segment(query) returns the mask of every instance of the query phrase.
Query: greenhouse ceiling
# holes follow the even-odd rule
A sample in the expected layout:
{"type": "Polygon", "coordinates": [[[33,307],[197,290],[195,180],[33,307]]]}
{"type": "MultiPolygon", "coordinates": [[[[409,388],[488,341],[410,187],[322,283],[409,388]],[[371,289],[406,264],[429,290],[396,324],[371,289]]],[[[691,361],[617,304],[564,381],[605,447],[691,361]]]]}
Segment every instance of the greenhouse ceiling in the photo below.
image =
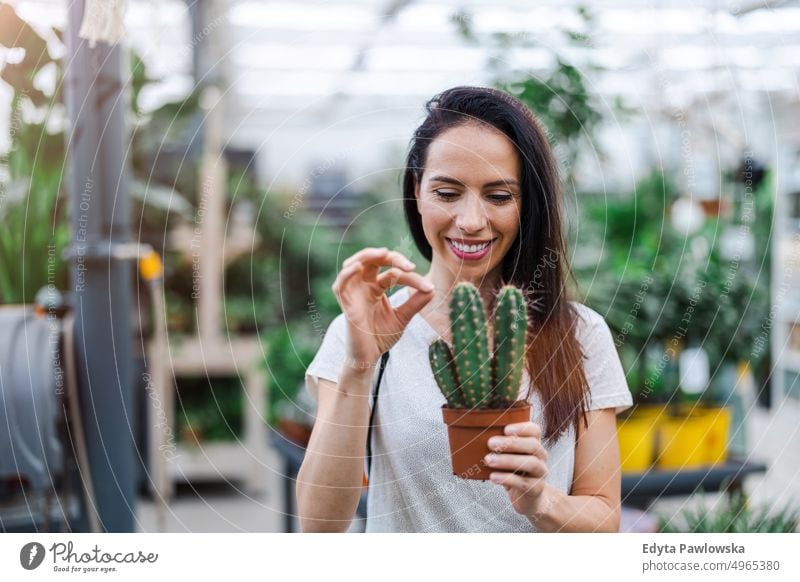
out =
{"type": "MultiPolygon", "coordinates": [[[[509,69],[542,71],[553,65],[557,56],[597,72],[592,77],[600,94],[645,94],[655,75],[668,75],[674,99],[689,99],[693,94],[728,90],[738,83],[763,91],[796,91],[800,62],[800,2],[744,0],[605,1],[601,3],[567,1],[455,0],[218,0],[224,19],[205,23],[206,31],[215,27],[226,41],[221,57],[236,95],[246,107],[284,109],[317,103],[323,109],[334,97],[393,103],[428,96],[449,82],[488,81],[486,64],[494,52],[492,35],[505,34],[519,45],[502,55],[502,65],[509,69]],[[471,43],[458,31],[461,23],[469,25],[477,40],[471,43]],[[584,42],[570,42],[567,32],[585,36],[584,42]],[[585,5],[587,17],[578,11],[585,5]]],[[[129,0],[126,21],[130,44],[146,58],[152,73],[169,81],[163,89],[177,91],[190,71],[190,49],[193,39],[186,0],[129,0]]],[[[26,0],[11,3],[34,23],[64,25],[68,0],[26,0]]]]}
{"type": "MultiPolygon", "coordinates": [[[[344,125],[349,128],[407,131],[420,115],[425,99],[448,86],[460,84],[490,84],[502,74],[544,75],[561,59],[582,69],[592,92],[609,102],[618,99],[653,114],[717,100],[746,99],[748,95],[767,95],[793,108],[797,103],[800,56],[800,2],[744,0],[603,1],[421,0],[214,0],[216,14],[192,29],[190,0],[129,0],[126,18],[127,42],[147,62],[149,75],[162,80],[142,93],[142,105],[148,109],[185,95],[193,88],[192,51],[213,37],[221,41],[213,62],[225,80],[231,141],[246,144],[260,143],[277,129],[344,125]]],[[[12,2],[24,18],[37,25],[65,25],[67,0],[26,0],[12,2]]]]}

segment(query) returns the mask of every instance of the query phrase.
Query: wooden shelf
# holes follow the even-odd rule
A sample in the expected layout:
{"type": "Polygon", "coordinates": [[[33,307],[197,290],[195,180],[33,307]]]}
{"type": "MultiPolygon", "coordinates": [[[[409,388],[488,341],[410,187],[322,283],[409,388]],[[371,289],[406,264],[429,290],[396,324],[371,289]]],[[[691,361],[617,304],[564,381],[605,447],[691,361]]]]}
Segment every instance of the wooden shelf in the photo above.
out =
{"type": "Polygon", "coordinates": [[[253,455],[249,453],[246,446],[243,442],[232,441],[228,442],[214,441],[210,442],[202,442],[198,445],[191,445],[178,443],[175,455],[169,463],[170,477],[177,482],[230,480],[248,482],[252,480],[254,471],[258,468],[253,464],[257,461],[253,455]]]}
{"type": "Polygon", "coordinates": [[[166,349],[158,349],[154,343],[149,350],[152,389],[156,395],[150,398],[164,410],[161,422],[151,422],[150,457],[154,488],[167,498],[173,494],[175,481],[210,480],[241,480],[250,494],[262,494],[267,480],[266,471],[269,431],[265,417],[268,398],[265,372],[262,368],[263,355],[259,338],[255,336],[236,336],[207,342],[193,336],[173,337],[166,349]],[[236,376],[241,377],[243,390],[242,440],[226,442],[211,441],[197,445],[176,442],[175,417],[175,377],[236,376]],[[164,426],[163,418],[168,419],[168,427],[164,426]]]}

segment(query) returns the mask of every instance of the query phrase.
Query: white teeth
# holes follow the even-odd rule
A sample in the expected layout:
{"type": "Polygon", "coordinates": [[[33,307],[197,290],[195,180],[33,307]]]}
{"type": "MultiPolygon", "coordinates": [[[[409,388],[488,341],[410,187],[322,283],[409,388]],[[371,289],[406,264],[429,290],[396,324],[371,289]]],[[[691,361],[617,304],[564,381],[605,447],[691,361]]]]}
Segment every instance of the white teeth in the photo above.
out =
{"type": "Polygon", "coordinates": [[[462,252],[474,253],[484,249],[491,243],[491,241],[478,245],[464,245],[460,243],[450,240],[450,243],[456,248],[462,252]]]}

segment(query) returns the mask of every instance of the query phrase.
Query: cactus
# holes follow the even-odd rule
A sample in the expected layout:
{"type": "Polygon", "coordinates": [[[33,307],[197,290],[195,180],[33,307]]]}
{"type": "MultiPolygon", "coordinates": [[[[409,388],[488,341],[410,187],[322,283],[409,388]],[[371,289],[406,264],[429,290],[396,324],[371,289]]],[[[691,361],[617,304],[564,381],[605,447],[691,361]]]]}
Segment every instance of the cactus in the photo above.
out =
{"type": "Polygon", "coordinates": [[[453,340],[453,349],[456,367],[466,405],[470,408],[483,406],[487,407],[491,389],[491,367],[487,334],[487,326],[483,303],[476,287],[469,283],[460,283],[454,289],[451,297],[450,308],[451,327],[453,340]]]}
{"type": "Polygon", "coordinates": [[[489,337],[483,303],[476,287],[470,283],[459,283],[453,291],[450,306],[450,315],[453,340],[453,351],[443,339],[438,339],[429,347],[429,356],[435,378],[450,408],[502,408],[510,406],[517,398],[521,381],[526,345],[527,319],[527,309],[521,290],[511,285],[504,286],[499,292],[494,321],[494,347],[491,356],[489,350],[489,337]]]}
{"type": "Polygon", "coordinates": [[[526,305],[521,293],[514,287],[506,286],[500,292],[495,313],[493,367],[493,383],[496,398],[513,401],[517,399],[522,377],[526,344],[527,318],[526,305]]]}
{"type": "Polygon", "coordinates": [[[465,403],[458,380],[457,373],[453,359],[453,354],[448,344],[443,339],[438,339],[430,345],[429,352],[429,356],[434,376],[448,403],[453,403],[455,407],[463,407],[465,403]]]}

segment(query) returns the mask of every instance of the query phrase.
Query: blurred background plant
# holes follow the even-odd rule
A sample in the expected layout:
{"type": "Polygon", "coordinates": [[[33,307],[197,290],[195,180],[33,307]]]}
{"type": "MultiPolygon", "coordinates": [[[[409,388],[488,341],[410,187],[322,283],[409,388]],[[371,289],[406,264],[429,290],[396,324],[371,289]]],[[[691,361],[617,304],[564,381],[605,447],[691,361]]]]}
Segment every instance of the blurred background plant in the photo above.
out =
{"type": "Polygon", "coordinates": [[[243,418],[242,409],[243,392],[238,377],[182,377],[177,381],[176,420],[177,433],[182,441],[193,444],[204,441],[228,441],[242,438],[243,418]]]}
{"type": "MultiPolygon", "coordinates": [[[[63,289],[67,280],[67,268],[61,258],[69,238],[62,180],[65,165],[64,114],[60,89],[63,76],[60,61],[52,57],[45,38],[18,16],[13,7],[7,4],[0,4],[0,46],[15,50],[19,60],[7,60],[0,65],[0,78],[12,88],[9,152],[0,160],[0,260],[0,303],[14,303],[31,302],[39,289],[49,284],[63,289]]],[[[48,33],[60,38],[58,30],[50,28],[48,33]]]]}
{"type": "MultiPolygon", "coordinates": [[[[605,316],[615,335],[632,390],[641,396],[645,378],[650,378],[649,401],[670,401],[677,391],[674,367],[658,368],[666,343],[680,336],[680,346],[700,342],[709,354],[712,371],[725,362],[765,356],[753,353],[753,343],[768,309],[768,267],[757,272],[722,258],[720,232],[731,220],[723,216],[709,216],[698,232],[686,237],[671,225],[670,210],[681,197],[679,189],[655,168],[629,192],[581,192],[576,222],[568,235],[573,262],[586,303],[605,316]],[[685,333],[677,333],[690,305],[694,309],[685,333]]],[[[244,215],[258,233],[249,250],[227,263],[224,275],[224,314],[227,333],[259,333],[270,349],[267,365],[271,383],[270,421],[275,422],[281,399],[291,402],[321,333],[340,310],[329,288],[342,260],[364,246],[386,246],[400,251],[424,268],[402,219],[402,200],[386,193],[400,191],[400,172],[386,173],[373,180],[354,183],[356,206],[346,227],[332,230],[301,209],[287,218],[295,192],[266,191],[256,187],[250,167],[228,174],[228,223],[244,215]]],[[[63,287],[66,282],[66,265],[60,258],[68,240],[68,226],[60,199],[64,156],[63,106],[60,85],[63,64],[49,55],[47,41],[3,3],[0,44],[24,49],[22,61],[4,64],[0,77],[14,88],[12,146],[7,158],[7,183],[0,211],[6,226],[0,233],[0,290],[3,302],[30,301],[38,289],[50,280],[63,287]],[[48,68],[56,80],[46,92],[36,77],[48,68]],[[25,261],[12,260],[21,248],[25,261]]],[[[154,82],[137,53],[131,53],[132,190],[138,240],[151,244],[165,256],[165,287],[167,315],[171,331],[189,333],[194,329],[191,257],[170,245],[167,234],[181,223],[191,225],[196,220],[200,191],[198,161],[203,141],[195,138],[203,112],[199,90],[145,113],[140,96],[154,82]]],[[[517,48],[538,46],[535,37],[500,33],[480,37],[472,28],[468,12],[453,16],[465,40],[490,47],[488,65],[496,86],[517,96],[537,113],[554,141],[566,182],[571,183],[581,151],[587,147],[602,157],[596,138],[607,108],[591,94],[583,72],[554,52],[554,65],[545,76],[521,75],[508,67],[509,57],[517,48]]],[[[591,46],[593,16],[581,7],[582,30],[562,30],[574,46],[591,46]]],[[[753,223],[758,262],[768,254],[764,219],[753,223]]],[[[770,180],[763,180],[754,200],[761,216],[769,212],[770,180]]],[[[618,99],[612,104],[616,115],[628,111],[618,99]]],[[[736,171],[726,177],[734,184],[736,171]]]]}
{"type": "MultiPolygon", "coordinates": [[[[19,16],[12,5],[4,3],[0,5],[0,45],[22,55],[18,61],[6,60],[1,65],[0,78],[12,88],[10,139],[9,151],[0,162],[0,219],[4,225],[0,236],[0,303],[31,302],[40,287],[50,283],[63,290],[67,285],[68,264],[61,258],[70,240],[64,174],[66,159],[66,123],[62,87],[64,76],[64,60],[53,56],[53,44],[63,43],[63,31],[49,26],[40,33],[19,16]]],[[[162,152],[170,143],[170,136],[187,130],[187,125],[198,110],[196,93],[175,103],[167,103],[148,115],[141,110],[140,98],[144,87],[157,81],[148,76],[145,62],[132,50],[129,59],[131,94],[129,120],[133,128],[131,136],[131,210],[138,241],[150,244],[163,254],[166,229],[180,217],[189,218],[193,206],[173,186],[196,174],[195,167],[172,173],[178,177],[171,181],[154,176],[154,152],[162,152]]],[[[183,191],[194,192],[189,184],[183,191]]]]}
{"type": "MultiPolygon", "coordinates": [[[[574,240],[575,271],[586,304],[603,314],[612,330],[628,374],[629,386],[641,400],[646,378],[651,380],[647,393],[648,402],[669,401],[678,396],[676,371],[669,365],[659,364],[669,347],[680,349],[692,345],[701,345],[708,354],[712,376],[725,362],[750,361],[754,367],[765,357],[753,351],[755,339],[769,311],[769,280],[756,271],[768,251],[768,243],[760,240],[754,257],[738,259],[725,249],[721,233],[728,227],[737,228],[735,218],[724,214],[707,216],[697,231],[687,235],[676,230],[669,212],[679,197],[677,190],[660,171],[655,170],[636,185],[634,192],[612,197],[595,195],[585,197],[580,209],[580,227],[574,240]]],[[[758,220],[767,221],[771,216],[770,208],[761,208],[766,217],[758,220]]],[[[762,197],[770,186],[766,181],[757,196],[762,197]]],[[[745,237],[750,227],[741,227],[745,237]]]]}
{"type": "Polygon", "coordinates": [[[259,231],[275,240],[273,248],[280,249],[280,263],[284,268],[274,282],[279,282],[279,296],[285,298],[277,303],[279,318],[261,336],[267,351],[266,367],[270,388],[269,423],[278,427],[282,421],[301,424],[313,421],[314,403],[307,398],[303,387],[305,370],[313,358],[330,323],[342,311],[330,288],[343,260],[366,246],[385,246],[403,253],[418,265],[419,272],[425,272],[425,261],[418,253],[407,231],[404,220],[397,220],[403,214],[401,198],[386,195],[399,190],[399,174],[389,174],[362,185],[354,196],[358,201],[347,224],[338,229],[318,224],[321,217],[302,210],[289,219],[283,214],[286,210],[277,199],[270,202],[271,209],[259,222],[259,231]]]}
{"type": "Polygon", "coordinates": [[[659,515],[659,532],[664,533],[796,533],[800,524],[800,512],[787,507],[778,508],[762,506],[757,508],[751,505],[743,494],[739,492],[731,496],[719,509],[713,510],[704,504],[694,509],[688,509],[676,515],[669,516],[659,515]]]}

